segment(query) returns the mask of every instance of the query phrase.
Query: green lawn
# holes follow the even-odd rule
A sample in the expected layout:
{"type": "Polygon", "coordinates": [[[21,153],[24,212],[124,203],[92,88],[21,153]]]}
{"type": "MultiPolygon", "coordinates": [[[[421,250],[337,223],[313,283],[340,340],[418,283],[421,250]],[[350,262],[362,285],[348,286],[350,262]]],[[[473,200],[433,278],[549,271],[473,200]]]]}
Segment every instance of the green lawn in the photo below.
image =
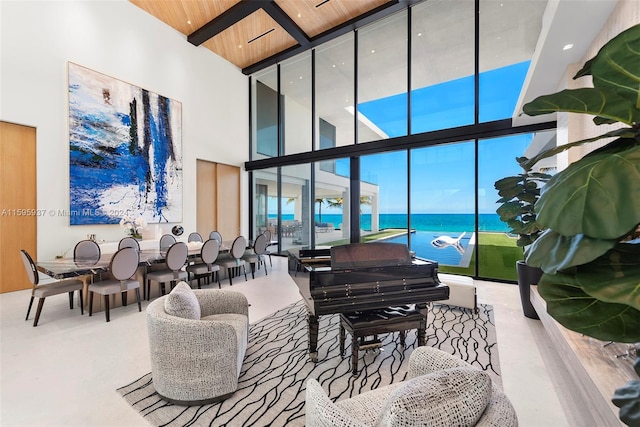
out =
{"type": "MultiPolygon", "coordinates": [[[[481,232],[478,236],[475,249],[479,251],[480,259],[479,274],[481,277],[517,281],[516,261],[523,259],[523,252],[522,248],[516,246],[516,239],[508,236],[504,233],[489,233],[481,232]]],[[[472,276],[475,274],[475,253],[471,259],[470,265],[467,268],[447,266],[439,266],[439,271],[444,272],[472,276]]],[[[368,242],[378,240],[397,235],[407,233],[403,230],[388,229],[383,231],[366,235],[362,237],[362,242],[368,242]]],[[[348,238],[325,243],[329,246],[341,245],[350,243],[348,238]]]]}

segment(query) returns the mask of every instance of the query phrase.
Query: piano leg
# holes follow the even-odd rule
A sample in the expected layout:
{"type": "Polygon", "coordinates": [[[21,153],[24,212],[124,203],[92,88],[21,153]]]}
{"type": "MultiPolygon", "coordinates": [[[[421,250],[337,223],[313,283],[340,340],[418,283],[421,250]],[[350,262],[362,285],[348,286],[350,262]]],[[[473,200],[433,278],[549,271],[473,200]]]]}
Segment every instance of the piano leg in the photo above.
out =
{"type": "Polygon", "coordinates": [[[308,328],[309,350],[309,355],[312,362],[317,362],[318,358],[317,349],[317,344],[319,328],[319,322],[318,317],[310,313],[308,315],[308,328]]]}
{"type": "Polygon", "coordinates": [[[418,341],[418,346],[426,346],[426,330],[428,310],[428,304],[416,304],[416,307],[423,317],[423,319],[420,323],[420,326],[417,331],[418,341]]]}

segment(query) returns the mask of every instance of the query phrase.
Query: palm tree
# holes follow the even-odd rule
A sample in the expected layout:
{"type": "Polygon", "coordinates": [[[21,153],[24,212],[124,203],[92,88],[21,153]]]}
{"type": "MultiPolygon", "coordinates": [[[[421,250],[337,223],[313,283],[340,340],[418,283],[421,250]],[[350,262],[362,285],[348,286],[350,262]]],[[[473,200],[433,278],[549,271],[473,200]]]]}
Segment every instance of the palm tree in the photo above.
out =
{"type": "MultiPolygon", "coordinates": [[[[339,198],[335,198],[325,199],[326,202],[329,207],[340,208],[342,208],[343,204],[343,198],[341,197],[339,198]]],[[[372,203],[372,197],[370,196],[361,196],[360,199],[360,205],[371,205],[372,203]]]]}
{"type": "MultiPolygon", "coordinates": [[[[328,203],[329,199],[318,198],[314,201],[319,204],[319,211],[318,209],[319,217],[319,222],[322,222],[322,206],[326,199],[327,203],[328,203]]],[[[331,206],[330,203],[329,205],[331,206]]]]}

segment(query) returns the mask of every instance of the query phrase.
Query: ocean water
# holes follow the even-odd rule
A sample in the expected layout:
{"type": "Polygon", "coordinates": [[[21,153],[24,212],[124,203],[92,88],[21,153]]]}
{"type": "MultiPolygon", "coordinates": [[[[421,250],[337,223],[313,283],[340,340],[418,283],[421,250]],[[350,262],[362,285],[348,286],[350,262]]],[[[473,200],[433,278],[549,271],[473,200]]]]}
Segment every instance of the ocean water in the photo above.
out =
{"type": "MultiPolygon", "coordinates": [[[[418,231],[425,231],[459,233],[464,231],[473,232],[475,225],[475,218],[473,214],[413,214],[411,217],[411,228],[418,231]]],[[[497,214],[479,214],[479,231],[502,232],[508,232],[510,228],[503,222],[502,222],[497,214]]],[[[402,214],[379,214],[379,229],[394,228],[407,228],[406,215],[402,214]]],[[[342,221],[342,214],[322,214],[322,218],[316,215],[316,222],[333,223],[335,227],[339,228],[342,221]]],[[[371,231],[371,214],[363,214],[361,217],[361,230],[371,231]]],[[[293,214],[281,216],[284,221],[294,219],[293,214]]],[[[269,215],[270,218],[275,219],[277,215],[269,215]]]]}
{"type": "MultiPolygon", "coordinates": [[[[411,219],[411,248],[418,257],[436,261],[441,265],[467,267],[473,250],[472,237],[474,233],[475,219],[474,214],[412,214],[411,219]],[[442,242],[444,237],[449,237],[455,239],[461,236],[458,245],[438,244],[438,241],[442,242]]],[[[508,232],[509,230],[506,224],[502,222],[497,214],[478,214],[479,231],[494,232],[508,232]]],[[[398,228],[407,228],[406,215],[400,214],[379,214],[379,229],[398,228]]],[[[339,214],[323,214],[321,219],[316,214],[316,222],[333,223],[336,228],[340,228],[343,216],[339,214]]],[[[362,214],[361,219],[361,229],[371,231],[371,214],[362,214]]],[[[390,242],[408,244],[407,234],[384,240],[390,242]]],[[[294,219],[293,213],[289,215],[283,215],[283,221],[290,221],[294,219]]],[[[271,219],[276,220],[276,215],[269,215],[271,219]]]]}

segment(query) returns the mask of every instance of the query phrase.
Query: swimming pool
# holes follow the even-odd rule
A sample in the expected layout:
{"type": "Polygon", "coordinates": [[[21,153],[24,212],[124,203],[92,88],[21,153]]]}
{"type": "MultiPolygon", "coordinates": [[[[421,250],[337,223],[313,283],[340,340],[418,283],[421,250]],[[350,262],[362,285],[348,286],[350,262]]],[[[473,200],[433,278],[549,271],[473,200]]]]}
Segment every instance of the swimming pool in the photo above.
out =
{"type": "MultiPolygon", "coordinates": [[[[470,231],[466,232],[456,232],[450,233],[438,231],[413,231],[411,234],[411,250],[415,252],[417,257],[424,258],[436,261],[441,265],[464,267],[468,267],[469,265],[475,244],[475,233],[470,231]]],[[[384,240],[388,242],[407,244],[407,235],[403,235],[384,240]]]]}

